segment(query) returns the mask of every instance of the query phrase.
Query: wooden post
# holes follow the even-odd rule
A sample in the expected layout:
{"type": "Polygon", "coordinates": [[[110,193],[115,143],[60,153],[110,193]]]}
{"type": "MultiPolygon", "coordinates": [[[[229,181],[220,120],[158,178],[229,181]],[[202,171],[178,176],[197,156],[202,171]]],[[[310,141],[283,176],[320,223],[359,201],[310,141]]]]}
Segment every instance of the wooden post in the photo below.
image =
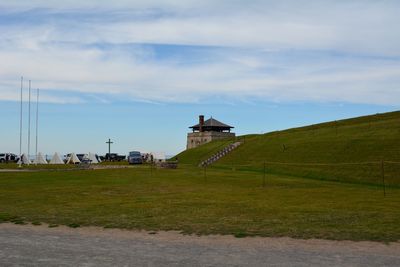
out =
{"type": "Polygon", "coordinates": [[[381,164],[381,173],[382,179],[383,189],[384,197],[386,196],[386,192],[385,179],[385,173],[384,166],[384,162],[382,159],[381,164]]]}
{"type": "Polygon", "coordinates": [[[335,133],[336,137],[338,133],[338,127],[336,119],[335,121],[335,133]]]}
{"type": "Polygon", "coordinates": [[[265,187],[266,183],[266,163],[264,160],[263,171],[263,185],[261,186],[265,187]]]}

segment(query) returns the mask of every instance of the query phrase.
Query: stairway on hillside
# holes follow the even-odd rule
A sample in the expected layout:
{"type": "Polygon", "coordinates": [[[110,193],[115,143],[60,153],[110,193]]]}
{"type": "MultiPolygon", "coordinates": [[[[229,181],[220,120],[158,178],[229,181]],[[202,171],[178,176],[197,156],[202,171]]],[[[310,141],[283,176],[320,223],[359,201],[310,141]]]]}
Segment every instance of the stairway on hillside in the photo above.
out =
{"type": "Polygon", "coordinates": [[[205,167],[215,162],[229,153],[240,145],[241,145],[241,142],[236,142],[234,143],[229,145],[224,148],[213,155],[207,159],[203,161],[198,165],[201,167],[205,167]]]}

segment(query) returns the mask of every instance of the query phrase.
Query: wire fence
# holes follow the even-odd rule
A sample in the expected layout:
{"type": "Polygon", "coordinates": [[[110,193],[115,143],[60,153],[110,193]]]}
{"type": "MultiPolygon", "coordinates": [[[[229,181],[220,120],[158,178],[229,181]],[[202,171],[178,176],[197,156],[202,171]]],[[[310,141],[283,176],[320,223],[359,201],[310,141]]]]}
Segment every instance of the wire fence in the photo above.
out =
{"type": "Polygon", "coordinates": [[[400,188],[400,162],[396,161],[383,161],[351,162],[319,163],[319,162],[300,163],[292,162],[283,162],[265,161],[254,164],[219,164],[217,162],[211,166],[205,167],[204,174],[206,178],[206,168],[219,169],[229,171],[245,171],[262,174],[262,186],[266,186],[266,181],[271,174],[280,175],[284,175],[321,180],[332,181],[363,184],[382,187],[385,196],[386,194],[386,188],[400,188]]]}

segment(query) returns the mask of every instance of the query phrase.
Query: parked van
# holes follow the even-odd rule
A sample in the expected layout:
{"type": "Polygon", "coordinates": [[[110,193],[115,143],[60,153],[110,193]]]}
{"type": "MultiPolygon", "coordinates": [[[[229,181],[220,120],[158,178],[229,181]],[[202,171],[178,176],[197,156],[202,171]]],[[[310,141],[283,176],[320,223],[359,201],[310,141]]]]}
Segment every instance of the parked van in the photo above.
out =
{"type": "Polygon", "coordinates": [[[128,163],[131,164],[141,164],[143,163],[141,153],[138,151],[131,151],[130,153],[129,151],[128,159],[128,163]]]}

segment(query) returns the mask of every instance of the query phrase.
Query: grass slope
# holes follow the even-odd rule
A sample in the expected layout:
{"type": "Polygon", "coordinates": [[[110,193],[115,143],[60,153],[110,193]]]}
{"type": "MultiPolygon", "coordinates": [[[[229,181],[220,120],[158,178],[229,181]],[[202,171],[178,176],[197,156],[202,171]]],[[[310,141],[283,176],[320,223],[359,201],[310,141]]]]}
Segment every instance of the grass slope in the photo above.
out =
{"type": "Polygon", "coordinates": [[[194,149],[185,150],[174,157],[172,159],[178,158],[179,162],[179,163],[195,165],[197,166],[201,161],[206,159],[212,155],[216,152],[222,149],[226,146],[233,142],[236,139],[229,138],[227,139],[214,141],[198,147],[194,149]]]}
{"type": "MultiPolygon", "coordinates": [[[[237,149],[213,165],[218,168],[231,168],[258,171],[262,171],[265,160],[267,163],[267,172],[272,173],[280,173],[312,178],[378,184],[382,183],[380,160],[400,162],[400,112],[392,112],[321,124],[258,135],[246,136],[245,142],[237,149]],[[307,165],[309,166],[276,164],[273,162],[304,164],[316,163],[331,164],[326,166],[316,165],[307,165]],[[339,163],[358,163],[360,162],[379,162],[362,165],[335,165],[339,163]]],[[[207,144],[198,148],[185,151],[179,154],[180,161],[187,163],[196,164],[207,155],[213,154],[218,146],[222,145],[222,141],[207,144]]],[[[385,177],[387,185],[400,185],[400,164],[386,162],[384,166],[385,177]]]]}
{"type": "Polygon", "coordinates": [[[265,189],[261,186],[262,174],[251,172],[208,169],[206,179],[201,169],[194,167],[189,167],[173,170],[158,169],[151,172],[146,166],[132,169],[96,170],[57,172],[0,173],[0,221],[12,221],[21,225],[27,221],[36,223],[45,222],[53,226],[66,225],[73,227],[89,225],[154,231],[161,230],[177,230],[185,233],[206,234],[232,234],[238,237],[257,235],[262,236],[286,236],[298,238],[317,238],[363,240],[395,241],[400,239],[400,193],[399,189],[389,189],[384,199],[381,188],[372,186],[318,181],[284,176],[268,175],[265,189]]]}

